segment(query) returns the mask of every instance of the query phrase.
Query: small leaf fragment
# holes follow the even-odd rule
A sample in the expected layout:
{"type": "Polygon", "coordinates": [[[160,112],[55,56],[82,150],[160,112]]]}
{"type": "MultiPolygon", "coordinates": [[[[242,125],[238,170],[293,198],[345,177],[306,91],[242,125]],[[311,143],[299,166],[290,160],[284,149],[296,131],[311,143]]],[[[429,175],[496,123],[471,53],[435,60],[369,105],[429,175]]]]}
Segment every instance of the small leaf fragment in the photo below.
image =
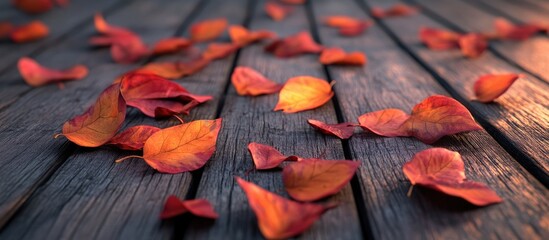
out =
{"type": "Polygon", "coordinates": [[[518,41],[525,40],[542,30],[538,25],[534,24],[530,24],[516,25],[503,18],[497,18],[494,22],[494,26],[496,30],[496,36],[501,39],[507,39],[514,40],[518,41]]]}
{"type": "Polygon", "coordinates": [[[255,96],[279,92],[282,87],[282,85],[274,82],[268,79],[260,73],[253,69],[248,67],[238,66],[240,67],[236,67],[231,77],[231,81],[236,90],[239,95],[246,96],[244,95],[255,96]]]}
{"type": "Polygon", "coordinates": [[[332,135],[337,137],[341,139],[347,139],[351,137],[354,133],[355,128],[356,124],[352,123],[327,124],[318,120],[308,119],[307,121],[309,125],[323,133],[328,135],[332,135]]]}
{"type": "Polygon", "coordinates": [[[182,200],[171,194],[167,199],[165,203],[164,207],[160,216],[161,219],[166,219],[175,217],[183,214],[189,212],[194,215],[200,217],[214,219],[218,218],[218,215],[213,208],[208,200],[204,199],[182,200]]]}
{"type": "Polygon", "coordinates": [[[287,15],[293,11],[293,7],[284,6],[273,1],[268,1],[265,5],[264,10],[269,17],[276,21],[280,21],[284,19],[287,15]]]}
{"type": "Polygon", "coordinates": [[[232,43],[210,43],[207,48],[202,54],[202,58],[208,60],[215,60],[224,58],[229,56],[234,53],[238,50],[240,46],[236,44],[232,43]]]}
{"type": "Polygon", "coordinates": [[[197,42],[202,42],[212,40],[218,38],[225,30],[228,24],[227,19],[223,18],[218,18],[214,19],[210,19],[199,22],[192,25],[190,32],[192,41],[197,42]]]}
{"type": "Polygon", "coordinates": [[[311,36],[308,32],[301,32],[294,35],[287,37],[283,39],[276,40],[270,44],[265,47],[266,51],[271,53],[278,57],[284,58],[287,57],[291,57],[307,53],[318,53],[322,51],[323,47],[315,42],[311,36]]]}
{"type": "Polygon", "coordinates": [[[272,147],[267,145],[261,144],[253,142],[248,145],[248,149],[251,155],[255,165],[256,169],[261,170],[270,169],[278,167],[282,162],[287,161],[297,161],[299,157],[293,156],[285,156],[279,152],[279,151],[272,147]]]}
{"type": "Polygon", "coordinates": [[[248,45],[252,43],[257,42],[262,40],[276,37],[276,34],[270,31],[262,30],[255,31],[251,31],[242,26],[237,25],[233,25],[229,27],[229,35],[233,43],[241,47],[248,45]]]}
{"type": "Polygon", "coordinates": [[[185,38],[179,37],[174,37],[170,38],[167,38],[159,40],[154,46],[152,51],[153,55],[161,55],[168,54],[180,51],[187,48],[192,45],[192,42],[185,38]]]}
{"type": "Polygon", "coordinates": [[[461,50],[464,56],[472,58],[475,58],[481,55],[486,49],[488,45],[488,43],[483,35],[474,33],[472,33],[461,36],[458,43],[461,50]]]}
{"type": "Polygon", "coordinates": [[[24,43],[34,41],[41,39],[45,37],[49,34],[49,29],[43,22],[39,21],[32,21],[30,23],[16,27],[10,32],[10,38],[13,42],[18,43],[24,43]]]}
{"type": "Polygon", "coordinates": [[[331,99],[334,94],[332,90],[332,87],[327,81],[309,76],[297,76],[299,77],[294,77],[288,80],[279,93],[279,99],[274,111],[281,110],[286,113],[292,113],[314,109],[323,105],[331,99]]]}
{"type": "Polygon", "coordinates": [[[361,34],[372,25],[372,22],[367,20],[363,20],[352,17],[341,15],[333,15],[335,16],[330,16],[325,19],[324,22],[327,26],[338,28],[340,35],[347,36],[356,36],[361,34]]]}
{"type": "Polygon", "coordinates": [[[491,102],[506,92],[517,79],[522,76],[518,74],[510,73],[508,74],[494,74],[484,75],[478,78],[474,85],[474,92],[477,100],[481,102],[491,102]]]}
{"type": "Polygon", "coordinates": [[[18,68],[19,72],[27,84],[34,87],[42,86],[43,85],[54,82],[58,82],[70,80],[76,80],[84,78],[88,73],[88,68],[82,65],[77,65],[68,69],[64,70],[56,70],[43,67],[31,58],[24,57],[19,59],[18,64],[18,68]]]}
{"type": "Polygon", "coordinates": [[[371,11],[372,15],[375,17],[379,18],[396,17],[407,16],[415,14],[418,12],[418,8],[414,7],[402,3],[398,3],[386,9],[383,9],[379,7],[373,7],[371,11]]]}
{"type": "Polygon", "coordinates": [[[419,33],[419,37],[422,43],[426,45],[429,48],[435,50],[446,50],[460,47],[459,46],[459,39],[461,35],[457,33],[451,31],[440,29],[424,27],[421,27],[419,33]]]}
{"type": "Polygon", "coordinates": [[[329,64],[346,65],[362,65],[366,64],[367,60],[366,55],[360,52],[356,52],[346,53],[343,49],[339,48],[325,48],[322,52],[319,59],[322,64],[331,65],[329,64]]]}

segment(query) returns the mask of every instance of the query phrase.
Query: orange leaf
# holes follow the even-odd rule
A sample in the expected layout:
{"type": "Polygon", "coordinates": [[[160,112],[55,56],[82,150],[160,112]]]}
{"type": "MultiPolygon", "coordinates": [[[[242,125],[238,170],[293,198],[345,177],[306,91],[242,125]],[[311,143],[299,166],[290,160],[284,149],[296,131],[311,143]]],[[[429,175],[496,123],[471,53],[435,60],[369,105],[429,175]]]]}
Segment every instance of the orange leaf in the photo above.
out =
{"type": "Polygon", "coordinates": [[[85,66],[81,65],[77,65],[69,69],[63,70],[62,71],[46,68],[42,66],[35,61],[27,57],[19,58],[18,65],[18,69],[25,82],[31,86],[36,87],[44,85],[49,83],[70,80],[75,80],[84,78],[88,74],[88,70],[85,66]]]}
{"type": "Polygon", "coordinates": [[[156,62],[150,63],[136,70],[135,69],[135,73],[147,73],[154,74],[160,76],[164,78],[172,79],[176,79],[191,75],[201,70],[207,66],[210,62],[209,60],[202,58],[188,62],[156,62]]]}
{"type": "Polygon", "coordinates": [[[202,57],[205,59],[212,60],[221,59],[226,57],[237,51],[239,48],[239,46],[235,44],[231,43],[213,43],[209,44],[206,50],[202,53],[202,57]]]}
{"type": "Polygon", "coordinates": [[[415,7],[400,3],[397,3],[390,7],[384,10],[384,9],[377,7],[373,7],[371,11],[371,12],[374,17],[381,18],[393,17],[406,16],[412,15],[417,13],[418,9],[415,7]]]}
{"type": "Polygon", "coordinates": [[[360,163],[355,161],[341,160],[302,159],[301,161],[287,165],[283,170],[282,175],[285,188],[289,195],[293,198],[300,201],[315,201],[337,193],[350,181],[354,174],[360,163]]]}
{"type": "Polygon", "coordinates": [[[238,177],[234,177],[246,194],[250,206],[255,213],[257,217],[260,230],[265,238],[270,239],[283,239],[298,235],[309,228],[325,211],[336,206],[330,205],[326,206],[322,205],[307,203],[301,203],[289,200],[263,189],[255,184],[246,181],[238,177]]]}
{"type": "Polygon", "coordinates": [[[429,48],[435,50],[444,50],[451,49],[459,47],[458,41],[461,35],[457,33],[445,30],[425,27],[421,27],[419,33],[420,40],[424,44],[429,48]]]}
{"type": "Polygon", "coordinates": [[[97,12],[94,16],[94,24],[96,31],[102,34],[109,35],[117,35],[132,34],[134,33],[125,28],[108,24],[101,14],[97,12]]]}
{"type": "Polygon", "coordinates": [[[281,5],[275,2],[271,1],[270,1],[265,4],[265,5],[264,9],[267,15],[271,17],[272,19],[276,21],[280,21],[284,19],[287,15],[293,11],[293,8],[281,5]]]}
{"type": "Polygon", "coordinates": [[[43,13],[49,11],[52,7],[53,9],[53,4],[52,0],[13,0],[12,3],[15,7],[22,11],[26,13],[34,14],[43,13]]]}
{"type": "Polygon", "coordinates": [[[295,156],[285,156],[273,147],[266,145],[253,142],[248,145],[248,149],[251,155],[255,165],[256,169],[260,170],[276,168],[284,161],[296,161],[299,159],[295,156]]]}
{"type": "Polygon", "coordinates": [[[247,67],[240,66],[236,67],[231,77],[232,83],[236,90],[238,94],[243,96],[247,95],[252,96],[256,96],[264,94],[269,94],[278,92],[283,86],[274,82],[268,79],[260,73],[251,68],[247,67]]]}
{"type": "Polygon", "coordinates": [[[192,25],[190,32],[192,41],[196,42],[200,42],[212,40],[218,38],[225,30],[228,24],[227,19],[223,18],[218,18],[214,19],[211,19],[199,22],[192,25]]]}
{"type": "Polygon", "coordinates": [[[542,30],[538,25],[534,24],[515,25],[507,20],[502,18],[497,18],[494,22],[494,26],[496,30],[497,37],[503,39],[507,39],[520,41],[521,40],[525,40],[538,32],[542,30]]]}
{"type": "Polygon", "coordinates": [[[506,92],[510,87],[521,75],[512,73],[510,74],[491,74],[482,76],[475,82],[474,87],[474,92],[476,97],[478,101],[483,102],[491,102],[506,92]]]}
{"type": "Polygon", "coordinates": [[[322,51],[323,47],[315,42],[311,36],[308,32],[301,32],[294,35],[281,39],[277,40],[270,44],[265,47],[265,51],[273,53],[276,57],[290,57],[306,53],[318,53],[322,51]]]}
{"type": "Polygon", "coordinates": [[[319,59],[321,63],[327,65],[331,64],[346,65],[364,65],[367,61],[366,55],[360,52],[356,52],[346,53],[343,49],[339,48],[327,48],[322,51],[319,59]]]}
{"type": "Polygon", "coordinates": [[[361,20],[353,17],[338,15],[330,16],[325,19],[324,23],[329,26],[339,28],[340,35],[347,36],[356,36],[361,34],[372,25],[372,22],[367,20],[361,20]]]}
{"type": "Polygon", "coordinates": [[[480,56],[486,49],[488,45],[486,38],[482,35],[474,33],[470,33],[462,36],[459,39],[459,44],[462,54],[467,57],[474,58],[480,56]]]}
{"type": "Polygon", "coordinates": [[[173,174],[191,171],[201,168],[210,158],[215,150],[217,138],[222,122],[221,118],[214,120],[198,120],[163,129],[155,133],[148,138],[143,148],[143,157],[148,165],[160,172],[173,174]]]}
{"type": "Polygon", "coordinates": [[[143,125],[139,125],[128,128],[122,132],[114,136],[108,143],[109,144],[114,145],[119,148],[125,150],[141,150],[145,142],[151,135],[160,130],[161,129],[153,126],[143,125]]]}
{"type": "Polygon", "coordinates": [[[329,124],[316,120],[310,119],[309,119],[307,121],[311,126],[325,134],[336,136],[341,139],[347,139],[351,137],[353,135],[356,124],[352,123],[329,124]]]}
{"type": "Polygon", "coordinates": [[[37,40],[41,39],[45,37],[49,34],[49,29],[45,24],[40,21],[33,21],[29,23],[21,26],[16,27],[10,34],[10,38],[13,42],[18,43],[23,43],[37,40]]]}
{"type": "Polygon", "coordinates": [[[108,142],[116,133],[124,121],[126,112],[126,104],[120,93],[119,86],[118,84],[113,84],[102,92],[95,104],[88,109],[84,114],[77,116],[63,124],[63,135],[76,144],[85,147],[98,147],[108,142]]]}
{"type": "Polygon", "coordinates": [[[255,32],[250,31],[242,26],[237,25],[233,25],[229,27],[229,35],[233,43],[237,45],[242,47],[261,40],[266,39],[272,38],[276,37],[276,34],[272,32],[264,30],[254,31],[255,32]]]}
{"type": "Polygon", "coordinates": [[[204,96],[194,95],[178,84],[153,74],[135,73],[128,73],[122,77],[120,90],[128,105],[137,108],[146,115],[152,117],[167,117],[163,113],[169,113],[171,116],[171,113],[183,113],[187,114],[190,110],[189,105],[193,107],[197,104],[194,102],[202,103],[211,100],[212,96],[204,96]],[[161,109],[170,110],[165,111],[161,109]]]}
{"type": "Polygon", "coordinates": [[[274,111],[282,110],[286,113],[293,113],[313,109],[321,106],[330,100],[334,94],[329,83],[324,80],[308,76],[297,76],[299,77],[294,77],[288,80],[281,90],[279,96],[279,101],[275,107],[274,111]]]}
{"type": "Polygon", "coordinates": [[[403,168],[403,172],[413,185],[419,185],[439,191],[449,195],[462,198],[475,205],[479,206],[483,206],[501,202],[503,201],[495,192],[482,183],[466,180],[464,170],[464,164],[459,153],[442,148],[431,148],[415,154],[411,161],[404,164],[403,168]]]}
{"type": "Polygon", "coordinates": [[[173,38],[168,38],[162,39],[155,44],[152,51],[153,55],[160,55],[173,53],[188,48],[193,43],[187,39],[180,37],[171,37],[173,38]]]}
{"type": "Polygon", "coordinates": [[[204,199],[184,200],[186,201],[181,200],[174,195],[170,195],[167,199],[160,217],[164,219],[172,218],[188,212],[196,216],[214,219],[218,218],[218,215],[213,208],[208,200],[204,199]]]}
{"type": "Polygon", "coordinates": [[[432,144],[444,136],[470,131],[482,129],[475,121],[467,109],[457,101],[448,97],[439,95],[435,95],[425,99],[414,107],[410,116],[400,110],[396,109],[388,109],[364,114],[359,117],[360,126],[373,132],[379,135],[390,137],[399,136],[412,136],[427,144],[432,144]]]}

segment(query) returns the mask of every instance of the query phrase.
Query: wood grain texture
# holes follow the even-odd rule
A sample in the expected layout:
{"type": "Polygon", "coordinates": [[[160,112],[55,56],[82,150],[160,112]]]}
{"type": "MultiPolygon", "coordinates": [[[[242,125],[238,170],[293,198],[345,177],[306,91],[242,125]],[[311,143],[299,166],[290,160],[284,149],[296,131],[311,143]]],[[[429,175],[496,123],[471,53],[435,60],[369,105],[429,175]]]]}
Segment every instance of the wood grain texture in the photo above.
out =
{"type": "Polygon", "coordinates": [[[546,157],[549,153],[549,137],[547,133],[549,126],[549,110],[547,106],[549,98],[549,86],[529,74],[525,74],[526,77],[516,82],[508,92],[499,98],[494,103],[486,104],[469,100],[474,98],[473,85],[479,76],[486,74],[495,73],[521,72],[519,69],[487,52],[480,57],[475,59],[463,58],[459,50],[443,51],[432,51],[423,46],[418,40],[418,29],[422,26],[444,28],[444,26],[428,18],[423,13],[406,18],[400,18],[388,19],[383,21],[404,46],[408,50],[431,71],[440,77],[440,81],[457,97],[466,105],[490,133],[516,158],[542,181],[545,185],[549,184],[549,161],[546,157]]]}
{"type": "MultiPolygon", "coordinates": [[[[516,71],[527,71],[549,84],[549,56],[549,40],[546,36],[541,35],[537,35],[527,40],[519,42],[506,40],[498,41],[491,41],[489,49],[512,64],[519,66],[516,71]]],[[[418,4],[429,12],[431,16],[435,15],[444,20],[450,23],[456,27],[455,31],[468,32],[494,32],[493,21],[500,15],[494,15],[464,1],[442,0],[412,0],[418,4]],[[459,11],[454,10],[459,8],[459,11]]]]}
{"type": "Polygon", "coordinates": [[[480,8],[493,13],[525,23],[532,22],[540,22],[545,23],[549,21],[548,11],[547,11],[542,7],[533,7],[524,1],[521,2],[505,0],[465,0],[480,8]]]}
{"type": "MultiPolygon", "coordinates": [[[[0,45],[0,74],[12,67],[15,67],[16,62],[20,57],[27,56],[32,56],[43,51],[49,47],[58,44],[80,27],[92,20],[93,15],[97,12],[109,12],[123,6],[131,1],[128,0],[102,0],[94,1],[91,7],[91,2],[87,0],[73,0],[65,7],[55,7],[45,13],[37,15],[29,15],[19,11],[9,4],[0,10],[0,20],[13,22],[18,25],[22,24],[35,20],[40,20],[49,27],[49,34],[46,38],[33,42],[21,44],[13,43],[10,41],[3,41],[0,45]]],[[[2,78],[0,82],[5,82],[2,78]]],[[[8,3],[12,1],[4,1],[8,3]]]]}
{"type": "MultiPolygon", "coordinates": [[[[255,97],[238,96],[232,84],[229,88],[221,114],[223,125],[219,138],[219,143],[215,156],[205,167],[198,189],[196,198],[205,198],[211,201],[221,217],[206,227],[202,227],[200,223],[192,223],[185,232],[185,239],[261,239],[261,234],[257,226],[257,220],[249,205],[244,193],[234,180],[234,176],[241,177],[273,192],[286,196],[282,182],[281,171],[254,171],[254,165],[246,147],[251,141],[273,146],[285,154],[294,154],[306,157],[319,157],[327,159],[344,159],[341,143],[338,139],[320,134],[307,125],[306,120],[310,118],[333,123],[337,121],[333,106],[330,102],[317,109],[293,114],[285,114],[281,112],[272,112],[278,98],[278,94],[255,97]]],[[[325,79],[322,67],[318,61],[318,55],[306,55],[285,59],[277,58],[263,51],[264,44],[255,44],[241,50],[237,64],[254,68],[275,82],[282,83],[292,76],[309,75],[325,79]]],[[[298,237],[305,239],[361,239],[361,233],[351,190],[348,185],[340,193],[328,199],[339,202],[339,206],[327,212],[308,230],[298,237]]],[[[263,11],[264,1],[257,1],[250,28],[271,30],[283,37],[302,31],[308,31],[309,27],[304,6],[297,6],[292,14],[280,22],[274,22],[263,11]]]]}
{"type": "MultiPolygon", "coordinates": [[[[159,235],[171,235],[173,228],[162,228],[155,217],[159,210],[157,206],[163,203],[165,194],[184,193],[189,179],[189,175],[176,175],[166,178],[154,172],[143,161],[129,161],[123,164],[114,164],[113,159],[130,154],[103,148],[97,150],[78,148],[64,139],[52,139],[53,134],[59,132],[63,123],[74,116],[83,112],[94,102],[98,94],[119,75],[138,66],[113,64],[108,49],[88,49],[87,40],[94,32],[91,21],[86,30],[69,38],[64,44],[43,53],[40,57],[47,58],[65,59],[64,63],[81,59],[91,63],[90,77],[81,81],[68,83],[63,91],[52,85],[34,89],[1,113],[2,130],[0,134],[1,150],[4,156],[1,160],[0,174],[3,179],[0,184],[0,211],[3,225],[14,211],[46,180],[44,184],[9,224],[0,235],[2,239],[80,238],[86,236],[101,238],[118,236],[134,238],[140,234],[142,238],[159,235]],[[54,176],[49,178],[63,163],[65,163],[54,176]]],[[[133,29],[147,42],[165,37],[173,36],[185,17],[190,14],[198,1],[177,2],[173,1],[152,2],[143,0],[135,2],[109,17],[107,21],[133,29]],[[147,18],[147,21],[134,21],[135,18],[147,18]]],[[[128,125],[136,125],[143,122],[153,124],[152,120],[143,118],[135,111],[130,111],[128,125]]]]}
{"type": "MultiPolygon", "coordinates": [[[[461,200],[421,188],[415,188],[411,199],[405,195],[410,185],[402,172],[402,165],[411,159],[413,154],[430,147],[412,138],[387,138],[368,133],[357,134],[348,140],[353,158],[361,160],[363,165],[359,170],[359,177],[366,206],[366,210],[373,237],[379,239],[512,239],[520,238],[542,239],[549,233],[543,224],[547,219],[546,213],[549,208],[548,191],[527,172],[484,131],[478,131],[443,138],[432,146],[447,148],[459,152],[465,160],[467,178],[489,184],[506,202],[483,208],[475,208],[461,200]]],[[[329,46],[339,46],[349,51],[361,51],[367,53],[369,60],[368,65],[362,68],[352,67],[330,66],[329,71],[332,78],[337,82],[334,86],[344,120],[356,122],[357,117],[363,113],[388,108],[399,108],[407,111],[424,98],[434,94],[448,95],[435,79],[392,41],[377,24],[371,27],[366,34],[353,38],[339,37],[334,29],[326,27],[321,24],[323,18],[332,15],[347,15],[363,18],[368,18],[352,0],[338,1],[319,0],[312,2],[316,17],[322,43],[329,46]]],[[[418,17],[410,17],[387,20],[411,31],[417,29],[418,17]]],[[[440,61],[445,63],[451,60],[445,59],[440,61]]],[[[370,4],[378,7],[379,2],[370,4]]]]}

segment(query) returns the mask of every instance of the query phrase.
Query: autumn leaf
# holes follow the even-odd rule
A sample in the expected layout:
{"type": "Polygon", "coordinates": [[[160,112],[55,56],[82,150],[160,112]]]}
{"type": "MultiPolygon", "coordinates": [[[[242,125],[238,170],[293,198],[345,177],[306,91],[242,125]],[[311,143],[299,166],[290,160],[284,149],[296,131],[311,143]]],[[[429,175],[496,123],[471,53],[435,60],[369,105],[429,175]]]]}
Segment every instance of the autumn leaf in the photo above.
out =
{"type": "Polygon", "coordinates": [[[432,144],[444,136],[470,131],[478,130],[482,129],[474,120],[469,111],[457,101],[448,97],[439,95],[435,95],[427,98],[413,108],[411,116],[402,111],[397,109],[388,109],[364,114],[359,117],[360,126],[379,135],[390,137],[401,136],[412,136],[427,144],[432,144]]]}
{"type": "Polygon", "coordinates": [[[126,112],[126,104],[119,90],[120,86],[117,84],[113,84],[102,92],[94,105],[89,108],[86,112],[66,122],[63,126],[63,135],[75,144],[85,147],[98,147],[108,142],[116,133],[124,121],[126,112]]]}
{"type": "Polygon", "coordinates": [[[367,60],[366,55],[360,52],[356,52],[346,53],[343,49],[339,48],[327,48],[322,51],[319,59],[322,64],[331,65],[331,64],[344,65],[362,65],[366,64],[367,60]]]}
{"type": "Polygon", "coordinates": [[[516,25],[503,18],[498,18],[494,21],[494,25],[496,32],[496,36],[501,39],[507,39],[520,41],[525,40],[542,30],[538,25],[534,24],[530,24],[516,25]]]}
{"type": "Polygon", "coordinates": [[[158,115],[162,113],[183,113],[188,114],[189,110],[188,103],[196,107],[196,102],[202,103],[211,100],[212,96],[204,96],[194,95],[178,84],[153,74],[133,73],[128,73],[122,78],[121,83],[120,90],[126,101],[128,106],[137,108],[146,115],[152,117],[166,117],[166,115],[158,115]],[[169,111],[158,112],[157,109],[165,109],[169,111]]]}
{"type": "Polygon", "coordinates": [[[474,87],[474,92],[477,100],[481,102],[491,102],[506,92],[516,80],[522,76],[518,74],[511,73],[509,74],[491,74],[482,76],[475,82],[474,87]]]}
{"type": "Polygon", "coordinates": [[[293,113],[313,109],[322,106],[332,98],[334,94],[331,88],[332,87],[327,81],[309,76],[297,76],[299,77],[294,77],[288,80],[281,90],[279,95],[279,99],[274,111],[282,110],[286,113],[293,113]]]}
{"type": "Polygon", "coordinates": [[[27,84],[34,87],[42,86],[43,85],[54,82],[59,82],[69,80],[74,80],[81,79],[87,76],[88,70],[85,66],[81,65],[77,65],[68,69],[64,70],[56,70],[47,68],[42,66],[32,59],[30,58],[24,57],[19,59],[18,64],[18,68],[19,72],[27,84]]]}
{"type": "Polygon", "coordinates": [[[145,73],[154,74],[164,78],[171,79],[176,79],[191,75],[198,72],[206,67],[210,62],[210,60],[201,58],[186,62],[156,62],[150,63],[134,71],[136,73],[145,73]]]}
{"type": "Polygon", "coordinates": [[[26,13],[33,14],[37,14],[46,12],[53,8],[53,1],[51,0],[12,0],[12,4],[18,9],[26,13]]]}
{"type": "Polygon", "coordinates": [[[244,95],[255,96],[279,92],[282,87],[282,85],[274,82],[268,79],[260,73],[253,69],[248,67],[238,66],[240,67],[236,67],[231,77],[232,83],[236,90],[239,95],[246,96],[244,95]]]}
{"type": "Polygon", "coordinates": [[[287,161],[297,161],[299,157],[293,156],[285,156],[279,152],[279,151],[272,147],[267,145],[261,144],[253,142],[248,145],[248,149],[251,155],[255,165],[256,169],[261,170],[270,169],[278,167],[282,162],[287,161]]]}
{"type": "Polygon", "coordinates": [[[347,16],[339,15],[333,15],[335,16],[330,16],[325,19],[324,22],[327,26],[338,28],[340,35],[347,36],[356,36],[361,34],[372,25],[372,22],[367,20],[363,20],[347,16]]]}
{"type": "Polygon", "coordinates": [[[379,7],[373,7],[371,11],[372,15],[373,16],[379,18],[395,17],[406,16],[412,15],[417,13],[418,9],[415,7],[400,3],[398,3],[386,9],[383,9],[379,7]]]}
{"type": "Polygon", "coordinates": [[[153,126],[143,125],[139,125],[137,126],[133,126],[114,136],[107,144],[113,145],[121,149],[126,150],[141,150],[143,147],[147,139],[153,134],[161,129],[153,126]]]}
{"type": "Polygon", "coordinates": [[[153,47],[152,54],[155,55],[161,55],[173,53],[180,51],[187,48],[192,45],[192,42],[185,38],[179,37],[170,37],[172,38],[167,38],[159,40],[153,47]]]}
{"type": "Polygon", "coordinates": [[[33,22],[16,27],[10,32],[9,36],[12,41],[16,43],[24,43],[38,40],[46,37],[49,33],[49,28],[45,24],[40,21],[31,21],[33,22]]]}
{"type": "Polygon", "coordinates": [[[435,50],[446,50],[460,47],[459,46],[459,39],[461,35],[457,33],[441,29],[430,28],[426,27],[421,27],[419,33],[419,37],[422,43],[426,45],[429,48],[435,50]]]}
{"type": "Polygon", "coordinates": [[[302,159],[298,162],[290,164],[284,167],[282,174],[284,185],[286,190],[291,197],[300,201],[315,201],[337,193],[350,181],[354,174],[360,163],[355,161],[341,160],[302,159]]]}
{"type": "Polygon", "coordinates": [[[214,219],[218,218],[218,215],[213,208],[208,200],[204,199],[182,200],[171,194],[167,199],[163,208],[160,218],[165,219],[172,218],[183,214],[189,212],[194,215],[200,217],[214,219]]]}
{"type": "Polygon", "coordinates": [[[193,42],[200,42],[212,40],[218,38],[225,30],[228,24],[227,19],[223,18],[212,19],[206,20],[193,24],[190,31],[191,38],[193,42]]]}
{"type": "Polygon", "coordinates": [[[472,33],[461,36],[458,43],[460,48],[463,55],[467,57],[474,58],[480,56],[486,49],[488,45],[488,43],[483,35],[474,33],[472,33]]]}
{"type": "Polygon", "coordinates": [[[351,137],[353,135],[356,124],[352,123],[348,123],[331,124],[327,124],[318,120],[308,119],[307,121],[309,125],[310,125],[314,128],[325,134],[335,136],[341,139],[347,139],[351,137]]]}
{"type": "Polygon", "coordinates": [[[229,56],[235,52],[240,48],[239,46],[233,43],[210,43],[207,48],[202,54],[202,58],[209,60],[215,60],[224,58],[229,56]]]}
{"type": "Polygon", "coordinates": [[[265,238],[270,239],[283,239],[295,236],[307,230],[323,213],[331,208],[336,207],[333,205],[323,205],[308,203],[301,203],[289,200],[263,189],[255,184],[246,181],[238,177],[234,177],[246,194],[250,206],[256,215],[258,222],[259,228],[265,238]]]}
{"type": "Polygon", "coordinates": [[[302,54],[309,53],[318,53],[322,51],[323,47],[315,42],[311,36],[308,32],[301,32],[294,35],[281,39],[277,40],[270,44],[265,47],[266,51],[271,53],[278,57],[290,57],[302,54]]]}
{"type": "Polygon", "coordinates": [[[242,26],[237,25],[233,25],[229,27],[229,35],[233,43],[241,47],[248,45],[252,43],[257,42],[262,40],[276,37],[276,34],[270,31],[262,30],[255,31],[251,31],[242,26]]]}
{"type": "Polygon", "coordinates": [[[108,23],[106,21],[100,13],[96,13],[94,16],[94,26],[97,32],[103,34],[112,36],[115,35],[119,35],[134,34],[134,33],[126,28],[121,27],[117,26],[111,25],[108,23]]]}
{"type": "Polygon", "coordinates": [[[465,179],[464,164],[459,153],[442,148],[431,148],[415,154],[411,161],[404,164],[403,171],[406,176],[410,181],[412,185],[419,185],[439,191],[452,196],[459,197],[477,206],[484,206],[496,203],[499,203],[503,201],[496,193],[484,184],[465,179]]]}
{"type": "Polygon", "coordinates": [[[280,21],[284,19],[287,15],[293,11],[293,8],[291,7],[281,5],[273,1],[268,1],[265,5],[264,9],[267,15],[276,21],[280,21]]]}

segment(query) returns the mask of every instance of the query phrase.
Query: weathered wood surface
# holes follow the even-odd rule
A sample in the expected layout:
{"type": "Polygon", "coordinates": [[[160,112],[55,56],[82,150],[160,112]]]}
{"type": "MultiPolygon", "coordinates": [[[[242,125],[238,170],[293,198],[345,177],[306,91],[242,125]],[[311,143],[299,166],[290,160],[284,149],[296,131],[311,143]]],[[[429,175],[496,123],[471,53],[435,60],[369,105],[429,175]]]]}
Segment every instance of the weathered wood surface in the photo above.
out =
{"type": "Polygon", "coordinates": [[[505,0],[467,0],[476,6],[487,11],[509,18],[522,23],[538,22],[545,23],[549,22],[549,12],[542,7],[533,7],[526,2],[522,2],[505,0]]]}
{"type": "MultiPolygon", "coordinates": [[[[246,146],[252,141],[274,146],[284,154],[293,154],[305,157],[321,157],[325,159],[345,159],[341,143],[338,139],[325,136],[316,132],[305,121],[310,118],[333,123],[337,122],[336,114],[333,105],[329,103],[317,109],[296,114],[287,114],[273,111],[278,98],[278,94],[256,97],[238,96],[232,84],[228,90],[224,105],[220,115],[223,119],[223,127],[218,140],[222,145],[218,147],[215,157],[211,159],[204,169],[196,197],[209,199],[219,212],[220,218],[206,228],[200,228],[200,223],[192,224],[186,230],[184,239],[257,239],[261,237],[255,216],[248,204],[245,194],[235,181],[234,177],[238,176],[261,186],[272,192],[286,196],[282,182],[281,171],[248,171],[255,167],[246,146]]],[[[281,83],[294,76],[307,75],[326,79],[317,55],[307,55],[285,59],[277,58],[263,51],[264,44],[255,44],[241,50],[236,66],[247,66],[255,69],[274,81],[281,83]]],[[[359,221],[350,186],[347,186],[343,191],[328,200],[339,202],[339,206],[329,211],[307,231],[300,236],[305,239],[361,239],[361,233],[359,221]]],[[[263,11],[264,1],[256,1],[254,8],[250,29],[266,29],[276,32],[281,38],[302,31],[309,31],[310,27],[304,6],[299,6],[294,9],[294,13],[281,23],[272,21],[263,11]]]]}
{"type": "MultiPolygon", "coordinates": [[[[466,170],[468,178],[487,183],[505,199],[504,203],[479,210],[457,203],[453,206],[440,204],[436,202],[454,201],[440,195],[417,187],[411,199],[405,195],[410,186],[402,172],[402,164],[410,159],[417,152],[432,147],[410,138],[386,138],[364,133],[352,137],[349,141],[352,157],[361,160],[363,164],[359,170],[359,178],[373,237],[377,239],[443,239],[447,238],[470,239],[482,239],[497,236],[504,238],[541,238],[545,227],[540,223],[549,207],[549,201],[543,199],[549,192],[532,177],[485,132],[473,132],[444,138],[435,144],[436,147],[445,147],[461,153],[466,163],[466,170]],[[521,225],[523,221],[538,222],[534,225],[521,225]],[[475,219],[476,224],[472,224],[471,219],[475,219]]],[[[357,117],[363,113],[388,108],[410,109],[424,98],[434,94],[449,95],[434,79],[388,37],[379,26],[374,26],[369,29],[367,34],[354,38],[338,37],[335,30],[320,25],[319,30],[322,43],[331,46],[340,46],[349,51],[358,51],[365,52],[370,60],[366,68],[329,66],[331,77],[338,82],[334,86],[340,105],[344,121],[356,121],[357,117]]],[[[327,0],[319,0],[312,3],[318,24],[326,16],[343,14],[363,18],[367,17],[352,0],[334,2],[327,0]]],[[[416,19],[403,19],[401,21],[417,22],[416,19]]]]}

